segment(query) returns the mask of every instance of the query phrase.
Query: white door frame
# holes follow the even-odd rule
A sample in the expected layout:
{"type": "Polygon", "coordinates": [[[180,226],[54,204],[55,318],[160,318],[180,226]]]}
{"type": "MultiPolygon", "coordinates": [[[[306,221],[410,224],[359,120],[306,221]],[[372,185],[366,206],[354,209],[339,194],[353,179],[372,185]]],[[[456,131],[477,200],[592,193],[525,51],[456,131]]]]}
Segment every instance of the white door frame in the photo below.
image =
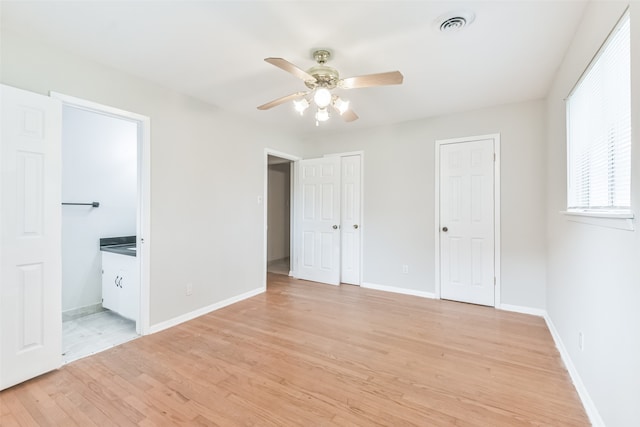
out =
{"type": "Polygon", "coordinates": [[[150,118],[142,115],[89,101],[55,92],[50,92],[50,96],[61,101],[63,105],[69,106],[96,113],[138,123],[138,151],[137,166],[138,200],[136,224],[137,232],[137,258],[140,275],[140,316],[136,331],[141,335],[146,335],[150,333],[150,253],[149,248],[150,242],[150,177],[150,118]]]}
{"type": "Polygon", "coordinates": [[[501,258],[500,239],[500,133],[441,140],[435,140],[435,155],[434,159],[435,167],[435,189],[434,212],[435,224],[434,228],[435,234],[435,298],[441,299],[440,247],[440,147],[445,144],[470,142],[480,140],[493,139],[495,159],[494,168],[494,273],[496,281],[495,286],[495,297],[494,306],[499,309],[501,298],[501,277],[500,262],[501,258]]]}
{"type": "Polygon", "coordinates": [[[295,226],[294,203],[295,205],[294,189],[296,164],[301,158],[297,156],[286,153],[265,147],[264,154],[264,193],[262,201],[263,202],[264,220],[263,255],[264,253],[263,266],[263,287],[266,291],[267,279],[268,251],[267,243],[268,245],[268,174],[269,168],[268,157],[272,156],[286,159],[291,161],[290,179],[290,257],[291,273],[293,277],[296,277],[296,265],[293,261],[295,252],[295,233],[294,235],[295,226]]]}
{"type": "Polygon", "coordinates": [[[360,243],[359,252],[360,256],[359,263],[359,277],[358,286],[362,286],[363,280],[363,251],[364,245],[363,245],[366,228],[364,222],[364,166],[364,151],[358,151],[345,152],[337,153],[327,154],[322,157],[333,157],[337,156],[341,157],[358,155],[360,158],[360,221],[359,225],[360,229],[360,243]]]}

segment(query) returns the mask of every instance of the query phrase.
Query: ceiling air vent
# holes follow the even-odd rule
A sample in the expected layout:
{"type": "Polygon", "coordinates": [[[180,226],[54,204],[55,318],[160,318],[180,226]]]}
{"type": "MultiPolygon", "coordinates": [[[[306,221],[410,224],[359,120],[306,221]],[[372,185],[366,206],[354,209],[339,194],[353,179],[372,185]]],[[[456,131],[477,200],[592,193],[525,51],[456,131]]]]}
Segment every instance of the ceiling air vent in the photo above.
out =
{"type": "Polygon", "coordinates": [[[465,26],[467,22],[464,17],[453,17],[448,19],[441,23],[440,27],[440,31],[444,32],[457,31],[461,29],[465,26]]]}
{"type": "Polygon", "coordinates": [[[441,16],[437,21],[436,19],[436,24],[441,32],[447,33],[459,31],[472,23],[475,17],[473,13],[469,12],[455,12],[445,15],[441,16]]]}

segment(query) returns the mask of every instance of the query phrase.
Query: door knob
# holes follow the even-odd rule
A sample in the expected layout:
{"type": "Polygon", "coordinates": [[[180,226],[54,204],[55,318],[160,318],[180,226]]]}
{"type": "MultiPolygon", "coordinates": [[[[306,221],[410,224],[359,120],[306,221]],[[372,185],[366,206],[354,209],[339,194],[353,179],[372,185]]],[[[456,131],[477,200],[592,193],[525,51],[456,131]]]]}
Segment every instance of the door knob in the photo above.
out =
{"type": "Polygon", "coordinates": [[[446,226],[442,228],[443,233],[444,232],[448,232],[448,226],[447,228],[446,226]]]}
{"type": "Polygon", "coordinates": [[[358,229],[359,226],[356,224],[354,224],[353,227],[354,229],[358,229]]]}
{"type": "Polygon", "coordinates": [[[334,225],[331,227],[335,230],[338,229],[338,225],[334,225]]]}

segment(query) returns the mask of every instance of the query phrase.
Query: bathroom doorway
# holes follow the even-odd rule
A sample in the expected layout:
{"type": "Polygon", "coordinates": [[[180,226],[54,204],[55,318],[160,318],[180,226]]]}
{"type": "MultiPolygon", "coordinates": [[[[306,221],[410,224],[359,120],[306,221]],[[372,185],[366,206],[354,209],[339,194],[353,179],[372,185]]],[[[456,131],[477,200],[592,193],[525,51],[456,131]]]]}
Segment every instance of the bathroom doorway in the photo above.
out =
{"type": "Polygon", "coordinates": [[[145,169],[142,154],[144,150],[144,120],[138,120],[135,115],[60,95],[63,101],[62,114],[62,340],[63,363],[68,363],[134,339],[143,333],[145,319],[148,324],[148,310],[142,310],[148,298],[142,283],[146,277],[141,259],[144,255],[142,250],[144,217],[144,202],[149,196],[142,191],[149,186],[144,184],[145,169]]]}

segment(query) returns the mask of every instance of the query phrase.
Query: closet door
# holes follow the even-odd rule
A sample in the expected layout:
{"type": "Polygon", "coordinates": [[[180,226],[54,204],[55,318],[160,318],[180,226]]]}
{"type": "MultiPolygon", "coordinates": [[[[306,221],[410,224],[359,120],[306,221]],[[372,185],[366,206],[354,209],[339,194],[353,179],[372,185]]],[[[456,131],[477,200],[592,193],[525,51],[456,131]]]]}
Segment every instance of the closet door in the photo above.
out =
{"type": "Polygon", "coordinates": [[[2,137],[0,172],[1,179],[0,196],[0,256],[0,389],[4,389],[61,366],[61,171],[61,102],[48,97],[2,85],[0,86],[2,137]]]}
{"type": "Polygon", "coordinates": [[[360,281],[361,215],[361,155],[353,155],[341,157],[341,282],[356,285],[360,285],[360,281]]]}
{"type": "Polygon", "coordinates": [[[301,160],[298,165],[298,205],[297,220],[299,233],[298,242],[299,254],[297,258],[298,266],[298,278],[313,281],[338,285],[340,280],[340,157],[327,157],[316,159],[301,160]]]}

